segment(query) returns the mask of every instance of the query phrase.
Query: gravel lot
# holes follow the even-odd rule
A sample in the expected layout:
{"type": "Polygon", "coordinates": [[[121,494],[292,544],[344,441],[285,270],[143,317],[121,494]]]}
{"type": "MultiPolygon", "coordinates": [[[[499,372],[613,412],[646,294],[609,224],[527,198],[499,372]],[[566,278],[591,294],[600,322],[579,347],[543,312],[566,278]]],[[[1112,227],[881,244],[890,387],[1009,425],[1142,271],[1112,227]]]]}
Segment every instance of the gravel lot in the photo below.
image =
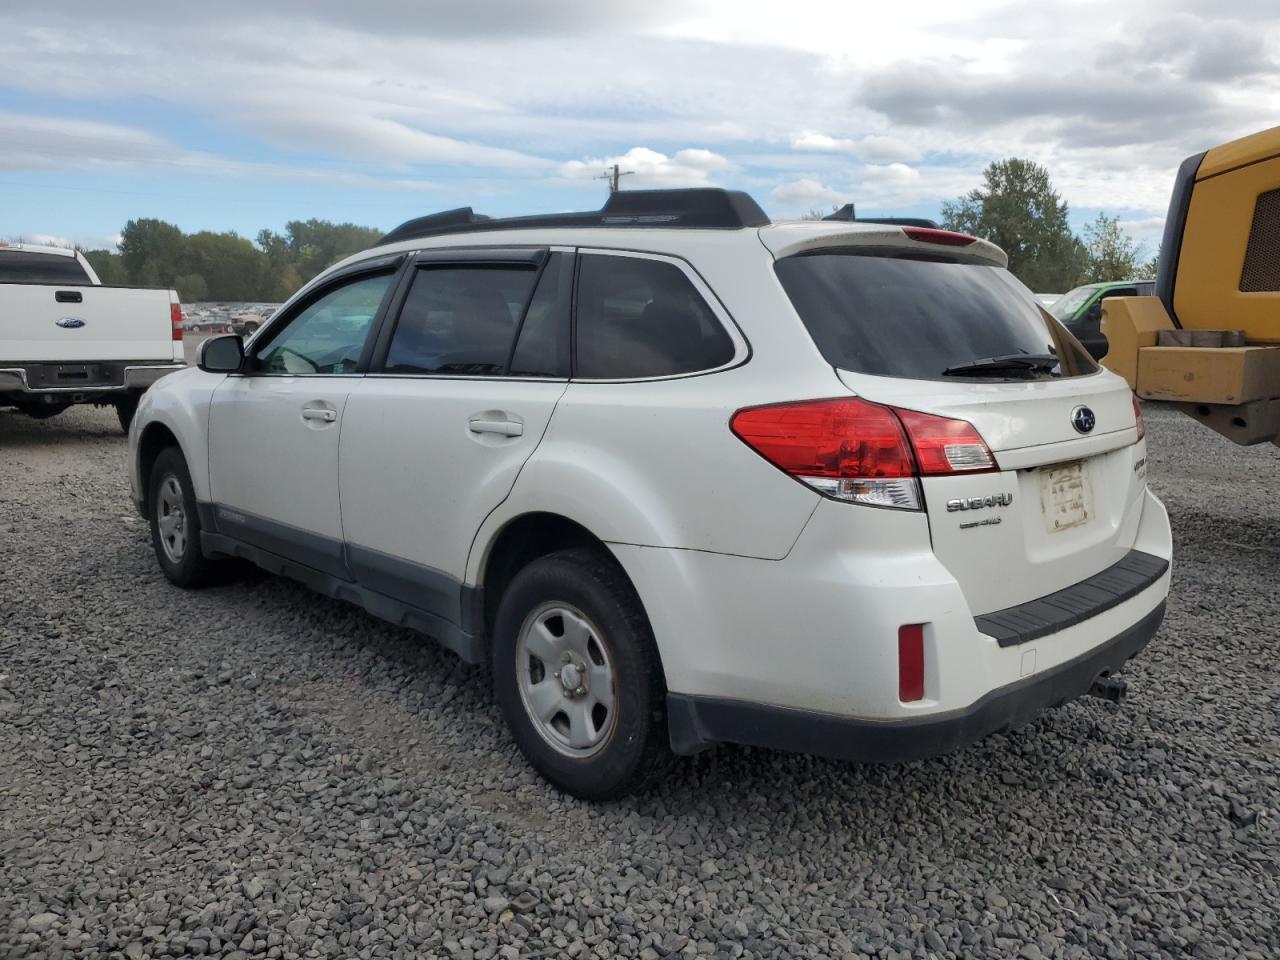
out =
{"type": "Polygon", "coordinates": [[[508,739],[488,691],[489,678],[422,640],[286,581],[256,574],[204,592],[182,593],[163,581],[127,495],[125,444],[111,412],[80,408],[41,424],[0,410],[0,957],[583,957],[1280,957],[1280,691],[1276,666],[1280,640],[1280,449],[1241,450],[1168,410],[1151,410],[1152,482],[1171,509],[1178,553],[1168,619],[1156,642],[1129,670],[1130,699],[1120,708],[1087,699],[952,757],[898,767],[854,766],[762,751],[727,749],[677,764],[660,788],[630,801],[592,807],[562,796],[533,776],[508,739]]]}

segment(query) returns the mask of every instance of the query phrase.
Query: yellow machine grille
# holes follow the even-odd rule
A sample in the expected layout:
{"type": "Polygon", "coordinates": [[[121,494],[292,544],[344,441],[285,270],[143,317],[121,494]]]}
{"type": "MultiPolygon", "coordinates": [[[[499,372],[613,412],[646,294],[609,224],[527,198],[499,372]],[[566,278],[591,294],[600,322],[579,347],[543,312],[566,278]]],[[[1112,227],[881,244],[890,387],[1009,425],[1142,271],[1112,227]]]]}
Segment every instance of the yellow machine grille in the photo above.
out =
{"type": "Polygon", "coordinates": [[[1260,194],[1257,198],[1239,285],[1240,292],[1280,292],[1280,188],[1260,194]]]}

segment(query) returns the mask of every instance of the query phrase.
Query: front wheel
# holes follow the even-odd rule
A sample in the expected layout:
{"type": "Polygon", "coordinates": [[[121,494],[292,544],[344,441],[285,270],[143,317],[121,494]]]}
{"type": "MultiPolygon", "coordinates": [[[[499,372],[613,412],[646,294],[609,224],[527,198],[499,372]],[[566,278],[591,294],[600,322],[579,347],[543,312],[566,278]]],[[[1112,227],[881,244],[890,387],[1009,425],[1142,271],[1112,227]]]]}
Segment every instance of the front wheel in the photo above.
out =
{"type": "Polygon", "coordinates": [[[200,540],[201,527],[189,470],[180,450],[174,446],[161,451],[151,470],[148,502],[153,546],[157,560],[165,576],[174,584],[186,588],[195,587],[213,581],[218,565],[203,555],[200,540]]]}
{"type": "Polygon", "coordinates": [[[532,562],[518,573],[502,596],[494,623],[493,669],[496,698],[519,747],[534,768],[556,786],[582,799],[607,799],[631,792],[661,769],[667,756],[662,676],[650,626],[633,588],[611,558],[586,549],[560,551],[532,562]]]}

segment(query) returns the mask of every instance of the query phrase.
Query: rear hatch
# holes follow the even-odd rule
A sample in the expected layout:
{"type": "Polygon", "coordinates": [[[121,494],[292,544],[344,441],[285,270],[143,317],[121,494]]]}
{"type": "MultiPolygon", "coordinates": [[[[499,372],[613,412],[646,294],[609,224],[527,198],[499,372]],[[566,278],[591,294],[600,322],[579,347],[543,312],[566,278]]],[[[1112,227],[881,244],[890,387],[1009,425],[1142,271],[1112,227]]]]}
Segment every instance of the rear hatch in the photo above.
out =
{"type": "Polygon", "coordinates": [[[920,241],[899,230],[875,241],[814,248],[778,259],[776,273],[821,352],[853,392],[866,401],[966,422],[976,428],[995,462],[990,467],[924,477],[920,481],[934,552],[961,585],[973,614],[980,615],[1032,600],[1081,581],[1121,560],[1135,541],[1145,481],[1145,445],[1139,442],[1133,397],[1122,380],[1098,367],[1083,349],[998,262],[999,252],[985,243],[967,251],[959,235],[922,232],[920,241]]]}

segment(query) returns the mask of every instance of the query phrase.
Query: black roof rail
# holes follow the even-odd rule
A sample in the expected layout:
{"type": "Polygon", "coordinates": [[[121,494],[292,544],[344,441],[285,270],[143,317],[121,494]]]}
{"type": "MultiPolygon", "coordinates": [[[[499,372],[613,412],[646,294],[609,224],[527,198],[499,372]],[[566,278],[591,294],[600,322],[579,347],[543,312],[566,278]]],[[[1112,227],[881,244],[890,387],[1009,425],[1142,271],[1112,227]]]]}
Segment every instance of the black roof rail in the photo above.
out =
{"type": "Polygon", "coordinates": [[[832,213],[821,218],[825,221],[839,221],[889,225],[922,227],[938,229],[940,225],[932,220],[921,218],[898,217],[878,218],[868,218],[856,217],[854,203],[847,203],[832,213]]]}
{"type": "Polygon", "coordinates": [[[764,226],[772,221],[746,192],[712,188],[689,188],[664,190],[630,190],[614,192],[599,211],[541,215],[507,218],[491,218],[477,214],[468,206],[406,221],[381,238],[379,245],[443,234],[514,229],[566,227],[659,227],[725,229],[764,226]]]}

